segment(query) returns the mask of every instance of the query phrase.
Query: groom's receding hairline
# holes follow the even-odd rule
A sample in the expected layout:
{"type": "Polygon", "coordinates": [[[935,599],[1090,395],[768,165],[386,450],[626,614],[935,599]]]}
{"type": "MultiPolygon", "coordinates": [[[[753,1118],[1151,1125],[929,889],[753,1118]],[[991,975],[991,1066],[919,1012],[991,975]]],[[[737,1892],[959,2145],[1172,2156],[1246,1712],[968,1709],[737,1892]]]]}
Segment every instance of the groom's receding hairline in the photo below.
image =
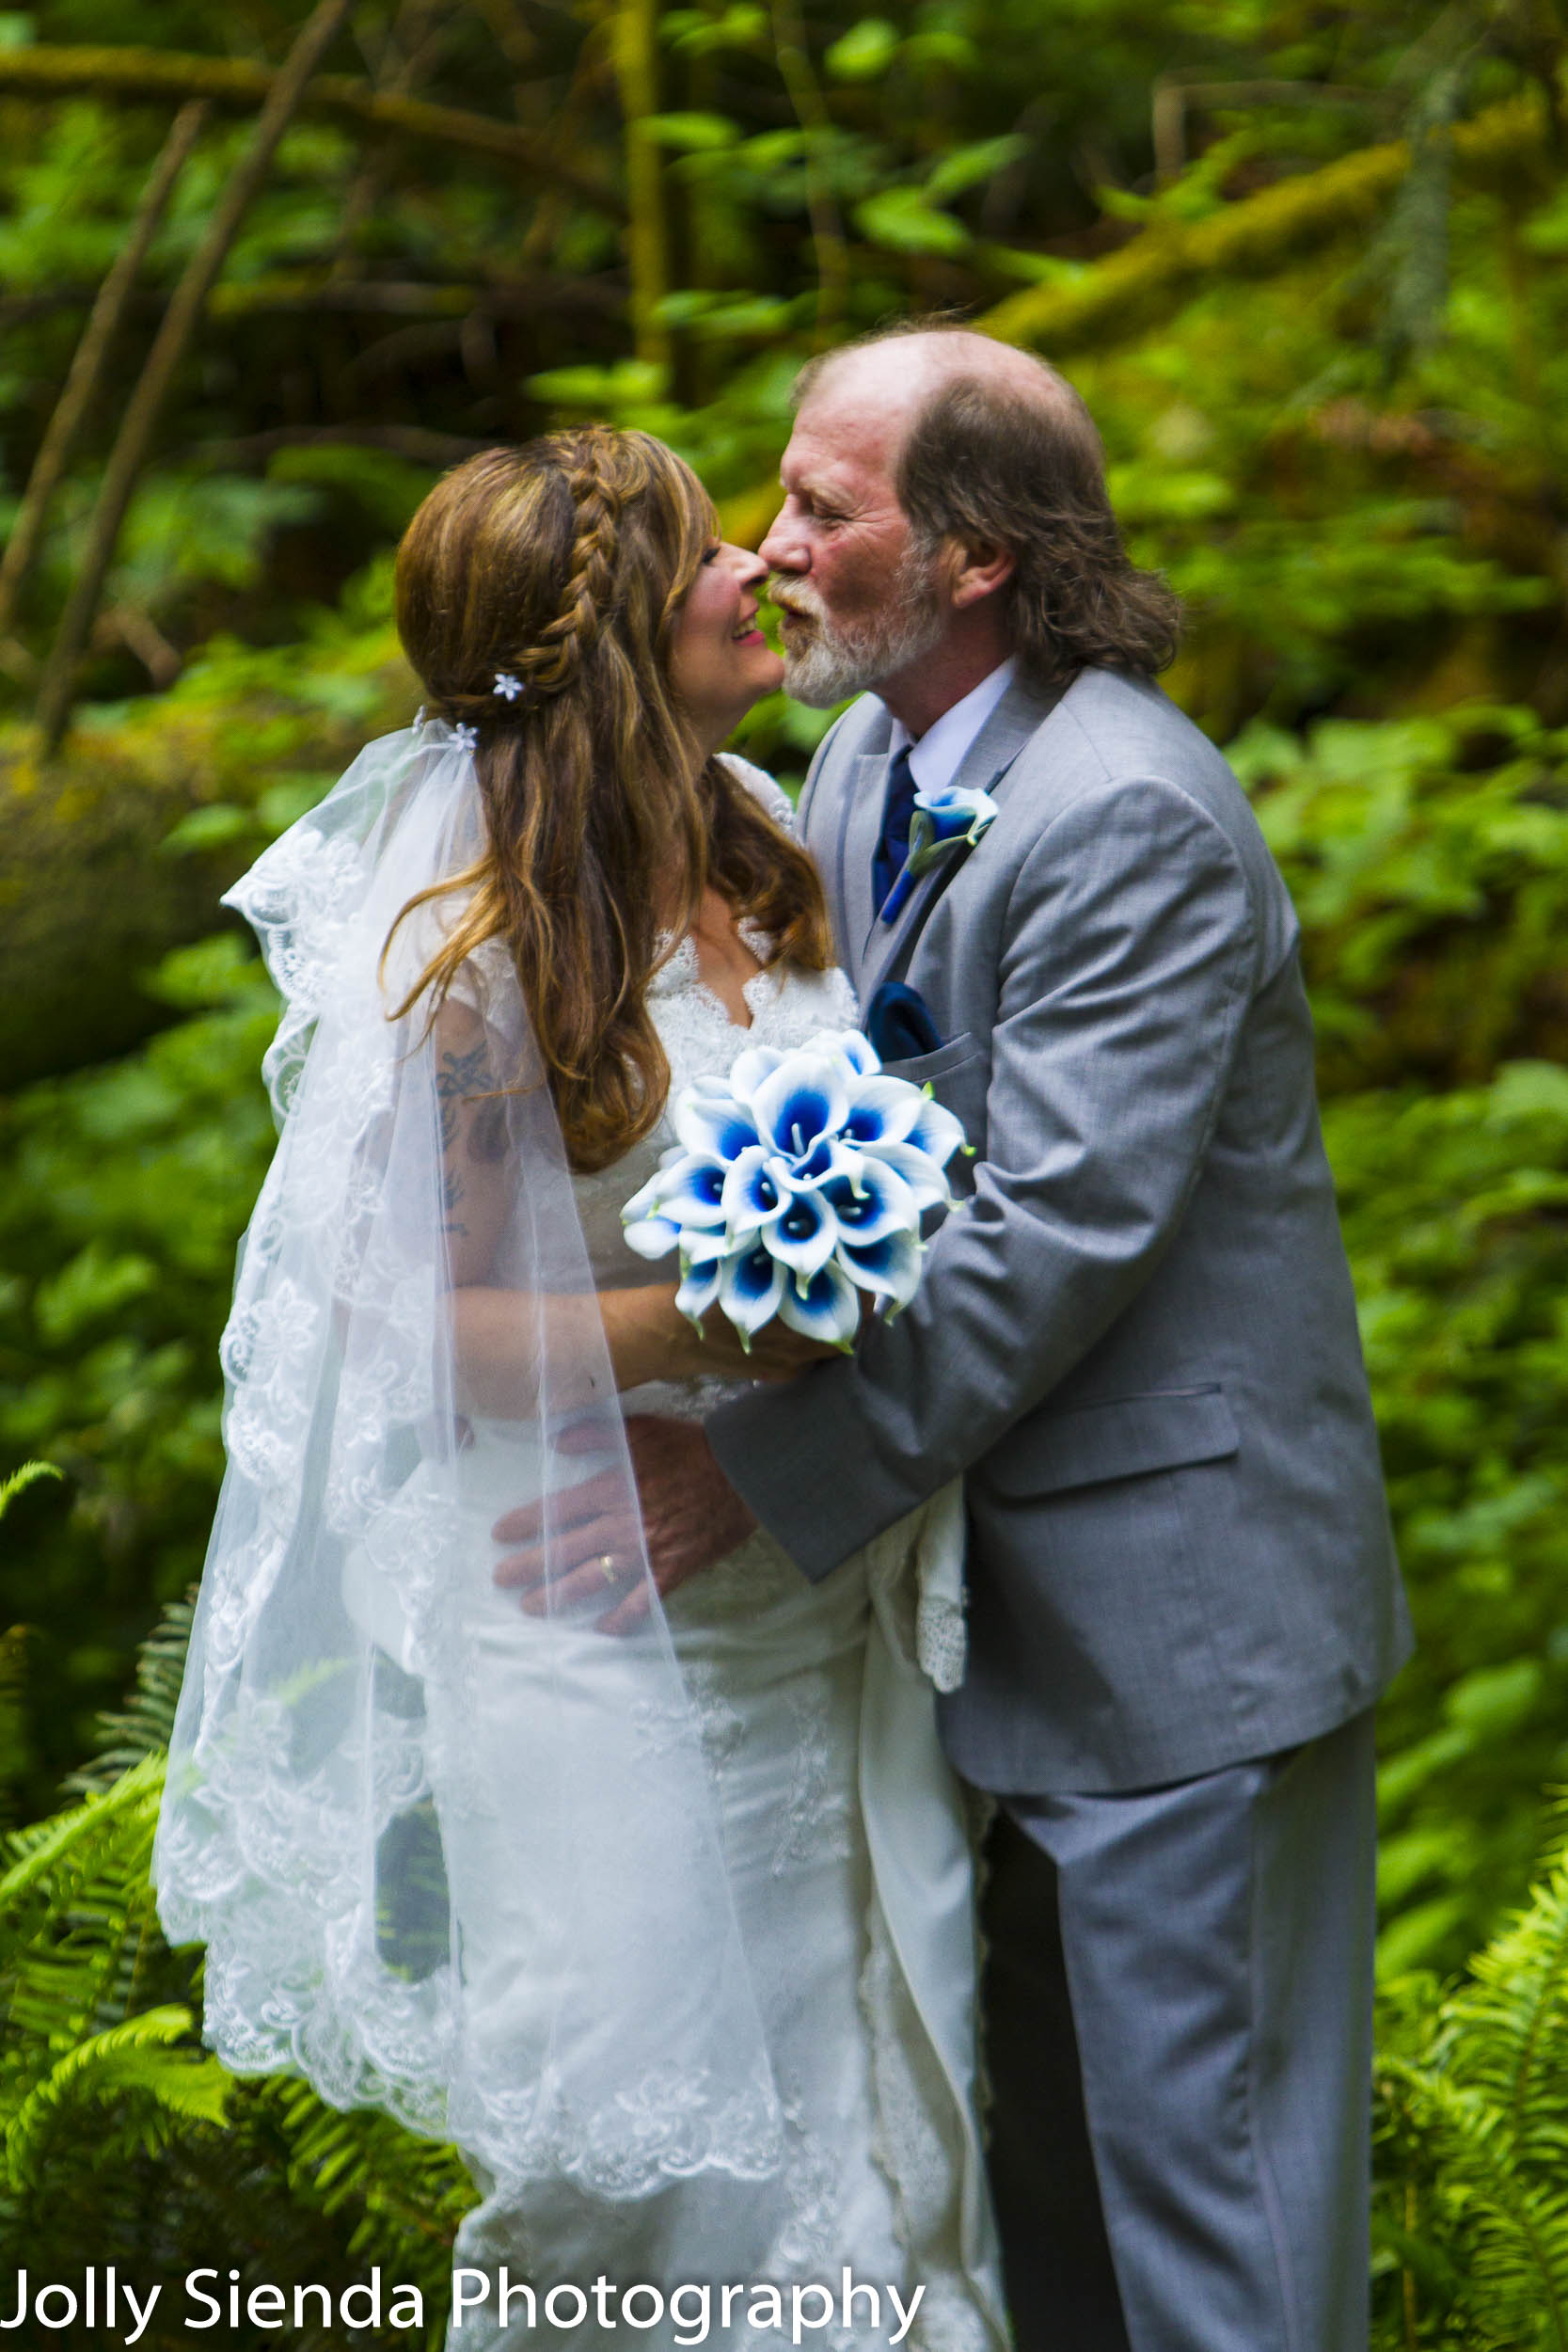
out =
{"type": "MultiPolygon", "coordinates": [[[[918,549],[933,553],[949,539],[1006,549],[1014,560],[1004,592],[1010,646],[1024,672],[1041,686],[1063,681],[1084,666],[1116,666],[1151,676],[1172,658],[1178,635],[1180,607],[1165,582],[1131,564],[1107,496],[1102,444],[1089,410],[1074,388],[1037,357],[947,319],[908,321],[827,353],[802,372],[797,398],[809,400],[827,370],[881,343],[918,337],[936,347],[935,363],[910,368],[911,397],[897,404],[906,428],[893,466],[895,491],[918,549]]],[[[892,387],[877,382],[872,391],[895,398],[892,387]]],[[[847,426],[859,430],[853,403],[847,426]]]]}
{"type": "Polygon", "coordinates": [[[1048,406],[1078,411],[1083,404],[1074,388],[1043,358],[945,314],[938,313],[887,323],[810,358],[800,369],[791,389],[792,405],[798,412],[843,364],[885,343],[916,341],[975,347],[972,362],[965,351],[954,347],[927,389],[927,402],[935,401],[956,376],[978,374],[1006,383],[1015,394],[1029,385],[1048,406]],[[992,374],[982,357],[987,351],[1012,361],[992,374]]]}

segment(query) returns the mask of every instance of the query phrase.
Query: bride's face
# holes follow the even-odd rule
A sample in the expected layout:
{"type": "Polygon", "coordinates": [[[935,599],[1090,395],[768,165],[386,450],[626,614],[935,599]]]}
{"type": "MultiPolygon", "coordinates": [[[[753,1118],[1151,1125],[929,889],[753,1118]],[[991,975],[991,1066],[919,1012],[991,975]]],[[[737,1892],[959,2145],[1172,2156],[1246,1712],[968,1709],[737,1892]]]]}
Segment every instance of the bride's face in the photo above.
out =
{"type": "Polygon", "coordinates": [[[696,728],[705,749],[716,750],[752,704],[780,684],[784,667],[756,627],[760,584],[767,577],[767,566],[754,552],[716,540],[706,553],[676,617],[671,646],[669,672],[671,687],[696,728]]]}

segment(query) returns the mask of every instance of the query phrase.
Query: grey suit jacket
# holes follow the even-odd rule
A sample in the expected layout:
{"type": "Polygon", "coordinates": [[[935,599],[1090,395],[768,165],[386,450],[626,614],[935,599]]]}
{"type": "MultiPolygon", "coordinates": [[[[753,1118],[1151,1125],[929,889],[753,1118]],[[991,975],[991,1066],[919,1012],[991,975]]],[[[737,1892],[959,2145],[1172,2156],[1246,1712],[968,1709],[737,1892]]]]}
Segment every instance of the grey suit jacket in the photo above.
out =
{"type": "Polygon", "coordinates": [[[1127,1789],[1190,1776],[1315,1737],[1367,1707],[1409,1650],[1351,1286],[1316,1110],[1311,1034],[1291,898],[1226,761],[1155,686],[1119,673],[1089,670],[1054,705],[1016,682],[979,734],[958,780],[990,788],[1000,814],[975,848],[956,847],[919,881],[894,926],[873,917],[870,866],[880,817],[891,720],[875,697],[852,706],[823,742],[802,799],[804,827],[863,1004],[888,977],[918,988],[946,1043],[897,1071],[932,1088],[963,1121],[976,1154],[958,1180],[969,1196],[934,1236],[916,1301],[842,1361],[727,1405],[706,1425],[721,1464],[758,1517],[814,1580],[961,1470],[969,1507],[970,1670],[942,1713],[948,1753],[968,1778],[1000,1791],[1127,1789]]]}

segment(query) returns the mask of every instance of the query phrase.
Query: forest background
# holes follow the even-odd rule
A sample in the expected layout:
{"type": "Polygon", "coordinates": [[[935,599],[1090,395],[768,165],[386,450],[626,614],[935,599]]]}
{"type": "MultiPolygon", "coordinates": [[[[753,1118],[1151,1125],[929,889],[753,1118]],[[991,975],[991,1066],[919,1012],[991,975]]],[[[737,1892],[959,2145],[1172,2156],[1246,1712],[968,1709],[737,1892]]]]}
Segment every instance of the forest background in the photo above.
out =
{"type": "MultiPolygon", "coordinates": [[[[1384,1707],[1375,2309],[1382,2345],[1568,2345],[1568,1875],[1549,1791],[1568,1778],[1568,972],[1567,151],[1558,0],[55,0],[0,17],[0,1466],[42,1459],[0,1528],[0,1769],[8,1836],[0,1892],[0,2240],[46,2279],[114,2260],[140,2279],[226,2257],[251,2280],[422,2278],[436,2341],[449,2234],[468,2193],[453,2159],[282,2082],[230,2084],[198,2049],[199,1957],[162,1947],[144,1888],[163,1739],[221,1463],[217,1354],[237,1242],[272,1142],[258,1074],[274,998],[217,892],[418,697],[389,624],[390,549],[439,469],[478,448],[587,414],[648,426],[687,453],[721,501],[729,533],[754,543],[772,511],[792,374],[804,356],[889,314],[948,308],[1059,361],[1096,412],[1129,540],[1187,599],[1188,638],[1166,684],[1242,774],[1303,916],[1324,1108],[1420,1649],[1384,1707]]],[[[745,750],[798,779],[826,719],[770,701],[745,723],[745,750]]]]}

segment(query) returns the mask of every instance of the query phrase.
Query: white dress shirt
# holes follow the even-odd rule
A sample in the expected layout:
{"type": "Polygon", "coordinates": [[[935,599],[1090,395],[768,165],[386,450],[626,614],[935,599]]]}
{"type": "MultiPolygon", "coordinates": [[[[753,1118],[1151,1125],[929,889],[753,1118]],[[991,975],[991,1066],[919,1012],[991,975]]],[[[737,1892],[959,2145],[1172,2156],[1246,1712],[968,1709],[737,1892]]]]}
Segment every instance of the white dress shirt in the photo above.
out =
{"type": "Polygon", "coordinates": [[[1016,658],[1009,656],[965,695],[940,716],[916,741],[900,721],[895,717],[889,749],[891,757],[910,745],[910,767],[918,789],[928,793],[951,783],[976,737],[1001,699],[1016,672],[1016,658]]]}

